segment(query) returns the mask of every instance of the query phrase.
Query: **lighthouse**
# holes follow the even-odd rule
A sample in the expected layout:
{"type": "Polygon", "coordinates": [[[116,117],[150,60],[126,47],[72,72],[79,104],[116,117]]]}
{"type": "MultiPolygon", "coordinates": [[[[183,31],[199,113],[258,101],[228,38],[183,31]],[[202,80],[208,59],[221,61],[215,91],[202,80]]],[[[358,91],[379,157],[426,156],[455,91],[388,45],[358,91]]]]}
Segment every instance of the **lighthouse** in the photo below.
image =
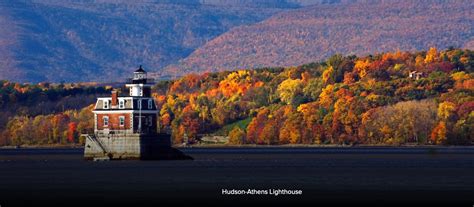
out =
{"type": "Polygon", "coordinates": [[[103,158],[106,159],[152,159],[158,157],[172,157],[176,155],[170,145],[170,134],[158,133],[158,110],[154,100],[151,95],[151,89],[154,84],[153,79],[149,79],[145,70],[141,66],[133,72],[133,77],[127,80],[125,85],[129,92],[122,94],[117,90],[113,90],[110,97],[101,97],[97,99],[93,112],[94,116],[94,133],[84,135],[86,138],[84,153],[84,158],[89,159],[103,158]]]}
{"type": "Polygon", "coordinates": [[[143,69],[141,65],[140,66],[133,74],[133,78],[128,81],[130,82],[126,84],[126,87],[129,88],[130,97],[150,97],[151,95],[151,87],[153,86],[153,82],[149,82],[153,79],[148,79],[147,76],[147,72],[143,69]]]}

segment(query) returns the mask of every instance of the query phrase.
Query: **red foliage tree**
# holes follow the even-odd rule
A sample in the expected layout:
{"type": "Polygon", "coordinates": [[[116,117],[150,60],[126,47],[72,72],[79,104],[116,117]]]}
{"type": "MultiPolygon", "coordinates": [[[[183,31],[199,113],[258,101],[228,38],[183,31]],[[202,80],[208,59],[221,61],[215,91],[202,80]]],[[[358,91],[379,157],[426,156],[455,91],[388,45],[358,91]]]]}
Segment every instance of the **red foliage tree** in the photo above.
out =
{"type": "Polygon", "coordinates": [[[75,122],[70,122],[68,125],[67,138],[68,142],[73,143],[75,142],[75,140],[77,132],[77,123],[75,122]]]}

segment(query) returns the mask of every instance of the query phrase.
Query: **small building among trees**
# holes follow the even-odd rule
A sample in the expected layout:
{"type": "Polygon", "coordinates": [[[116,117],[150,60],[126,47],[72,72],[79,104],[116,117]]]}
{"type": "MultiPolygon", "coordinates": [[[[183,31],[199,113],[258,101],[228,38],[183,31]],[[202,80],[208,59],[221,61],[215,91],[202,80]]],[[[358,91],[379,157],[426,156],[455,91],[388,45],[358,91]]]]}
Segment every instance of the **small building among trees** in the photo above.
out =
{"type": "Polygon", "coordinates": [[[418,80],[424,76],[424,73],[422,72],[414,71],[410,71],[409,74],[409,78],[415,79],[418,80]]]}

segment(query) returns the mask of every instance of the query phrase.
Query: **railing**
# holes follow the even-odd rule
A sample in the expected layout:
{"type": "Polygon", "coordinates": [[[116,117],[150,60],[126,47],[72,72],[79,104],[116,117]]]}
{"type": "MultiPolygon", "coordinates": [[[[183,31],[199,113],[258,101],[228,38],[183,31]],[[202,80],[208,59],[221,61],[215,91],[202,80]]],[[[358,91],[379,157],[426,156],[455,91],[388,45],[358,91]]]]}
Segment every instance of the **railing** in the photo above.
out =
{"type": "Polygon", "coordinates": [[[97,135],[103,136],[114,135],[121,135],[138,134],[147,134],[153,133],[157,132],[150,129],[142,129],[140,132],[138,129],[130,130],[132,129],[128,129],[126,130],[98,130],[94,133],[97,135]]]}
{"type": "Polygon", "coordinates": [[[104,136],[111,135],[121,135],[134,134],[134,132],[133,131],[129,129],[130,130],[97,130],[95,134],[104,136]]]}
{"type": "Polygon", "coordinates": [[[126,83],[129,84],[154,84],[155,80],[156,79],[150,78],[142,79],[138,79],[128,78],[127,80],[126,78],[126,83]]]}

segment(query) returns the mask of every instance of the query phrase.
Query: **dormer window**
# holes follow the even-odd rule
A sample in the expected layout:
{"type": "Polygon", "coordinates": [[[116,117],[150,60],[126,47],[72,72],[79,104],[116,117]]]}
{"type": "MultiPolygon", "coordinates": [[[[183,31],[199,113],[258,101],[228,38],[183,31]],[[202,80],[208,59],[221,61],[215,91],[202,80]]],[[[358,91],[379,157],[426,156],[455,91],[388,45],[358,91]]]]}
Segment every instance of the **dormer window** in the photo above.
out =
{"type": "Polygon", "coordinates": [[[103,109],[109,109],[109,101],[108,100],[104,100],[103,105],[103,109]]]}
{"type": "Polygon", "coordinates": [[[148,109],[152,109],[152,106],[153,102],[150,98],[148,101],[148,109]]]}
{"type": "Polygon", "coordinates": [[[122,99],[123,100],[119,100],[119,109],[124,109],[125,107],[124,100],[122,99]]]}

